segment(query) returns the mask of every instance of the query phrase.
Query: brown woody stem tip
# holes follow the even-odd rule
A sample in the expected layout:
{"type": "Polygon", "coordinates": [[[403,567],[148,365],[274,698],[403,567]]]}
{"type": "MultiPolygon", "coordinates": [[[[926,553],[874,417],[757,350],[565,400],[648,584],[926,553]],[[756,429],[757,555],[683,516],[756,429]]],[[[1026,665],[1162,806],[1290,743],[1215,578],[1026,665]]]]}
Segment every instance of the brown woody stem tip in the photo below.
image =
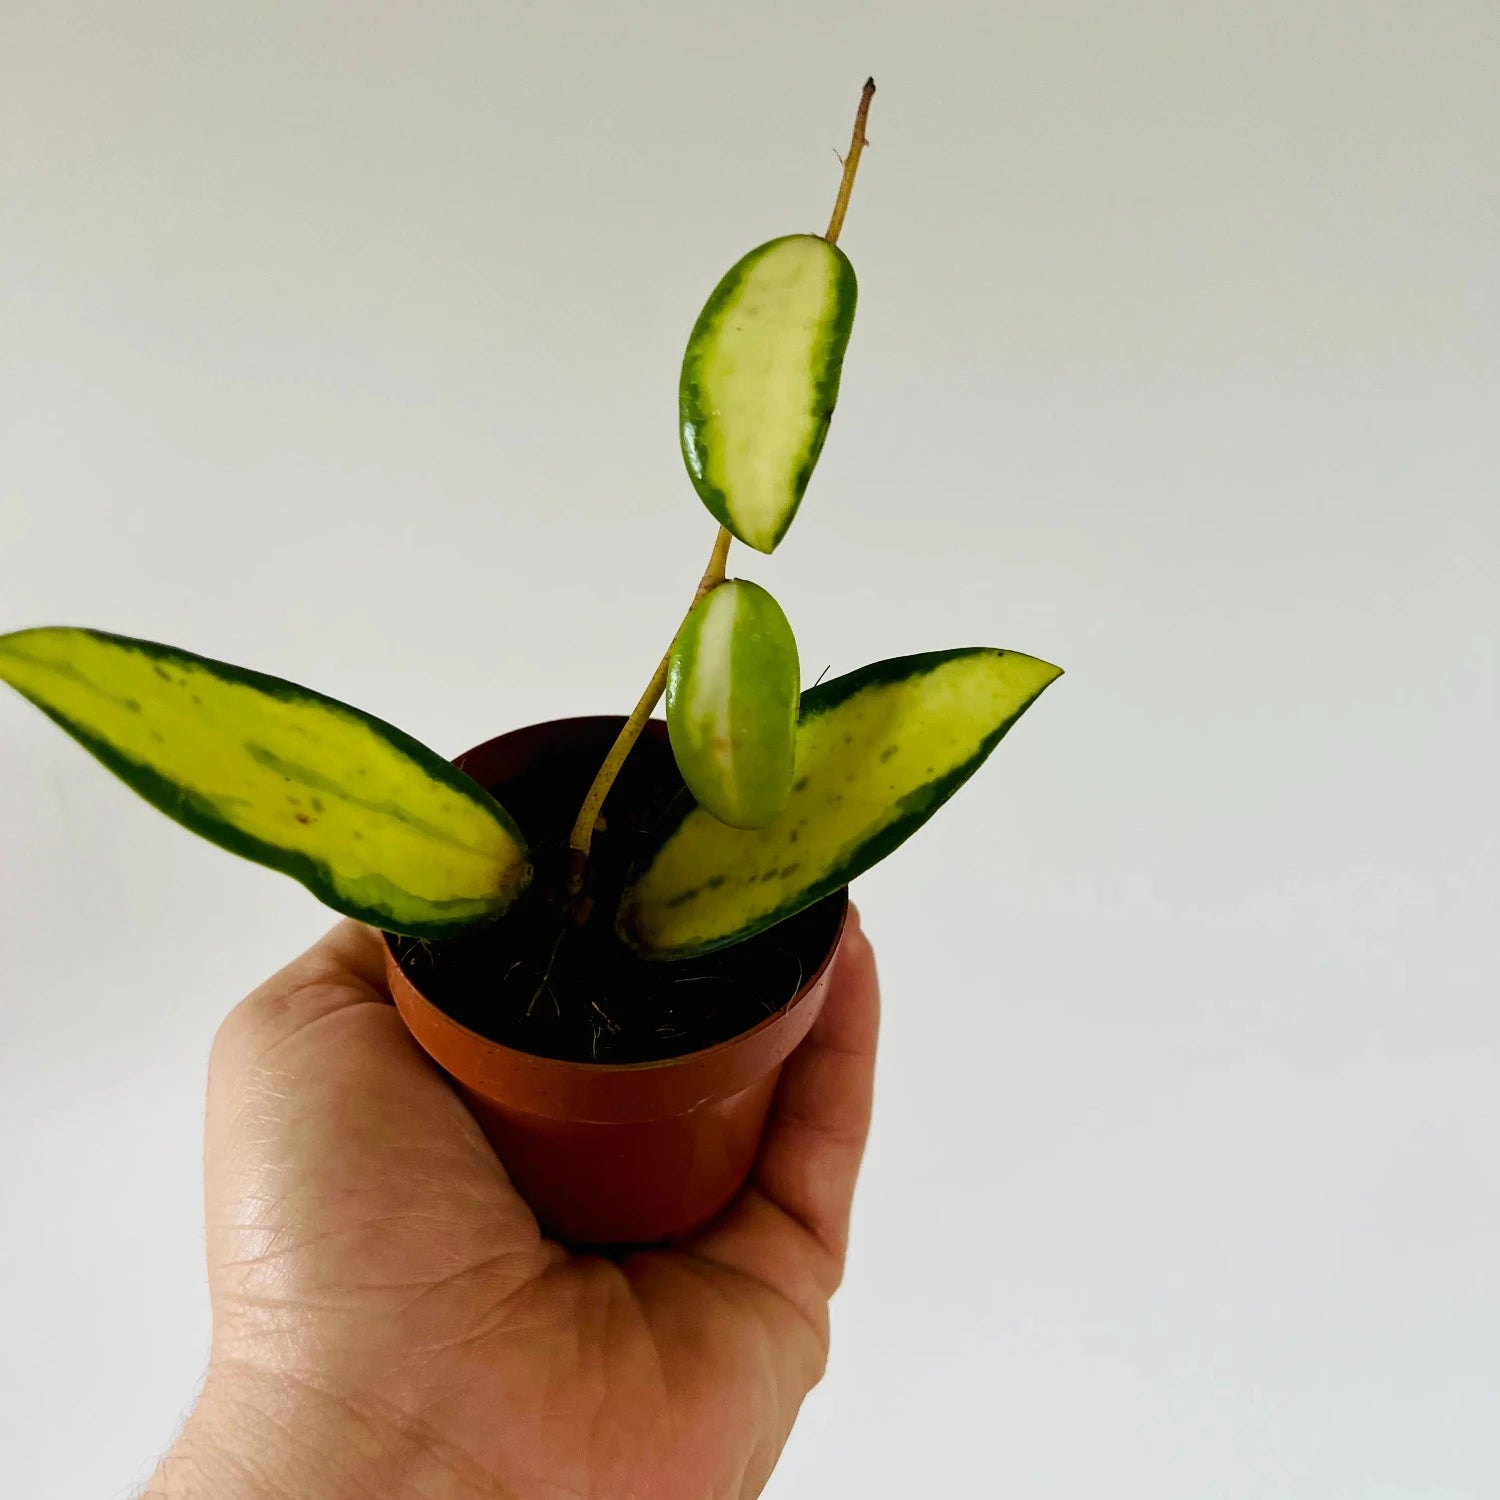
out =
{"type": "Polygon", "coordinates": [[[868,143],[865,133],[869,110],[875,91],[875,83],[872,77],[867,79],[862,91],[856,114],[849,151],[844,160],[843,173],[831,218],[824,237],[830,244],[835,244],[841,232],[852,192],[861,154],[868,143]]]}

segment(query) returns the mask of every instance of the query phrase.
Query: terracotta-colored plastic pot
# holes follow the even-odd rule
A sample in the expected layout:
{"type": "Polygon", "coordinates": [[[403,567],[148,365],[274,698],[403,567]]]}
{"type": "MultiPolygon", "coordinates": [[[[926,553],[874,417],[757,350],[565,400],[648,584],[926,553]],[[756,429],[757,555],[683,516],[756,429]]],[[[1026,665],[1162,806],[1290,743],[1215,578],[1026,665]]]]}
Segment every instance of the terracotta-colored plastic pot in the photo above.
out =
{"type": "MultiPolygon", "coordinates": [[[[532,1055],[489,1039],[460,1024],[415,988],[386,942],[386,973],[397,1008],[412,1035],[453,1080],[515,1183],[549,1233],[574,1244],[650,1243],[682,1235],[712,1219],[742,1187],[754,1158],[783,1062],[808,1033],[825,999],[848,899],[841,894],[842,907],[828,949],[807,965],[808,976],[790,1002],[750,1030],[711,1047],[665,1060],[625,1065],[584,1063],[532,1055]]],[[[536,725],[496,738],[458,758],[456,764],[503,799],[504,785],[553,751],[597,746],[601,761],[622,722],[619,718],[587,718],[536,725]]],[[[647,727],[650,740],[663,744],[666,727],[657,720],[647,727]]]]}

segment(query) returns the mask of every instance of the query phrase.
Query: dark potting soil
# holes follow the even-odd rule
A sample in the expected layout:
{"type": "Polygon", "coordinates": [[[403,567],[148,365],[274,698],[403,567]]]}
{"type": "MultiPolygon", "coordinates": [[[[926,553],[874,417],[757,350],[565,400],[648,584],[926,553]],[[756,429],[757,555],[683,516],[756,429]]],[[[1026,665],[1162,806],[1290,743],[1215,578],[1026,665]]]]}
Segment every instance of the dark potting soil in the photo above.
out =
{"type": "Polygon", "coordinates": [[[831,896],[755,938],[701,958],[664,962],[642,960],[615,935],[612,919],[635,852],[647,845],[684,788],[667,745],[647,737],[634,748],[604,807],[605,823],[595,835],[585,892],[594,901],[593,916],[581,926],[563,911],[560,899],[570,826],[603,756],[597,748],[553,751],[538,767],[504,784],[490,787],[525,834],[536,872],[529,890],[496,923],[442,942],[393,938],[402,970],[425,995],[458,1022],[500,1043],[535,1054],[577,1061],[624,1064],[672,1058],[732,1038],[784,1007],[824,956],[835,934],[843,897],[831,896]]]}

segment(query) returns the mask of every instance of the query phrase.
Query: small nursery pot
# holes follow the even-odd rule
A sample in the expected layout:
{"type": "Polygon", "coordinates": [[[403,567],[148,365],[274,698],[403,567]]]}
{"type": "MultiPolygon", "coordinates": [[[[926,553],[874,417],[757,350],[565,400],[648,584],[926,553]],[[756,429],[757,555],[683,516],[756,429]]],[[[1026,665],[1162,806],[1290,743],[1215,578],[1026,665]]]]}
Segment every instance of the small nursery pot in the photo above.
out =
{"type": "MultiPolygon", "coordinates": [[[[550,1233],[574,1245],[649,1243],[683,1235],[712,1219],[742,1187],[754,1158],[783,1063],[809,1032],[824,1002],[847,909],[847,894],[839,893],[837,918],[825,951],[807,955],[806,976],[789,1002],[746,1031],[709,1047],[654,1062],[610,1065],[539,1056],[489,1039],[457,1021],[413,984],[386,938],[386,971],[397,1009],[417,1043],[450,1075],[516,1185],[550,1233]]],[[[597,749],[601,761],[623,721],[612,717],[572,719],[536,725],[498,737],[456,759],[457,765],[505,801],[505,785],[555,753],[597,749]]],[[[665,725],[654,720],[636,753],[665,753],[665,725]]]]}

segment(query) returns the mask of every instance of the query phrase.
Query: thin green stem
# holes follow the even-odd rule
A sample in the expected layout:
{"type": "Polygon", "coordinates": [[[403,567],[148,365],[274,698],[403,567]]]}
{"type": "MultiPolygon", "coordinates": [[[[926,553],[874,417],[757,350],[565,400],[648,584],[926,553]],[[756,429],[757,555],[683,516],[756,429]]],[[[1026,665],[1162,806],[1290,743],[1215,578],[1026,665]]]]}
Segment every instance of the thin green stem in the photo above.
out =
{"type": "MultiPolygon", "coordinates": [[[[569,889],[574,895],[580,890],[599,813],[614,782],[665,690],[671,658],[670,646],[597,773],[576,819],[570,836],[569,889]]],[[[726,528],[720,527],[708,565],[695,591],[688,613],[714,588],[724,581],[727,558],[732,536],[726,528]]]]}

